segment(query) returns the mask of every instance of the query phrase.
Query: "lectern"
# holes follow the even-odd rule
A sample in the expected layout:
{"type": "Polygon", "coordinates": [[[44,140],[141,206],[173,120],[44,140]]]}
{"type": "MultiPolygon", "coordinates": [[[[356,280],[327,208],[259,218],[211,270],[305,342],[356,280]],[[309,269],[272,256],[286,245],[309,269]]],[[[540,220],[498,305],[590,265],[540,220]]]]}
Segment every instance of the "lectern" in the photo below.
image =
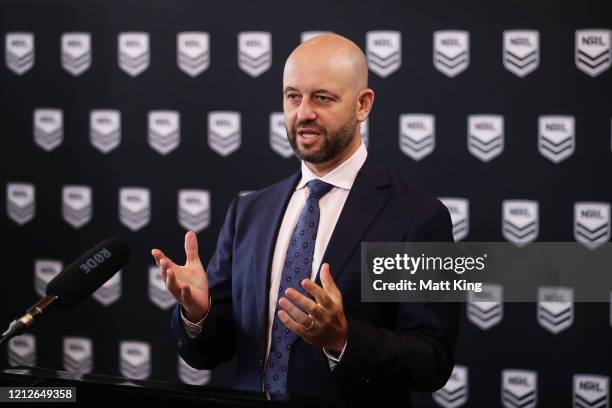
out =
{"type": "Polygon", "coordinates": [[[0,370],[0,387],[74,387],[76,391],[76,401],[78,406],[92,406],[116,404],[125,404],[129,407],[147,407],[170,406],[174,408],[195,407],[203,408],[208,407],[315,407],[319,405],[316,401],[297,401],[286,396],[278,397],[271,397],[265,393],[172,383],[168,382],[135,380],[96,374],[85,374],[41,368],[25,367],[13,367],[0,370]]]}

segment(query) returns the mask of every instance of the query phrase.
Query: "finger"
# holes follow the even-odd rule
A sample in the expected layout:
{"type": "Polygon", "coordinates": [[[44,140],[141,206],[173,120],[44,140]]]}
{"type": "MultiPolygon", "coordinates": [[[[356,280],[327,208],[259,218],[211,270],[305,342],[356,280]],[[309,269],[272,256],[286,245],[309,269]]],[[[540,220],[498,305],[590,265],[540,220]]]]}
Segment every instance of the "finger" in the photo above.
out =
{"type": "Polygon", "coordinates": [[[159,262],[164,256],[163,252],[160,250],[155,248],[151,250],[151,254],[154,258],[156,265],[159,266],[159,262]]]}
{"type": "Polygon", "coordinates": [[[175,267],[176,265],[171,259],[164,254],[161,250],[157,249],[153,249],[151,252],[155,260],[157,265],[161,267],[161,264],[162,260],[166,260],[170,268],[171,267],[175,267]]]}
{"type": "Polygon", "coordinates": [[[307,331],[305,327],[295,321],[288,315],[286,311],[282,310],[278,310],[277,314],[282,323],[290,330],[294,333],[303,338],[307,331]]]}
{"type": "Polygon", "coordinates": [[[168,289],[178,300],[181,300],[181,295],[180,290],[178,286],[178,282],[175,275],[174,271],[172,269],[168,269],[166,274],[166,278],[165,282],[168,289]]]}
{"type": "Polygon", "coordinates": [[[196,234],[192,231],[188,231],[185,236],[185,243],[184,243],[187,261],[187,263],[195,263],[199,262],[198,245],[196,234]]]}
{"type": "Polygon", "coordinates": [[[317,303],[293,288],[290,288],[285,291],[285,295],[306,314],[309,314],[318,319],[324,318],[323,313],[324,311],[317,307],[317,303]]]}
{"type": "Polygon", "coordinates": [[[336,285],[332,275],[331,274],[330,268],[328,263],[324,263],[321,268],[321,281],[323,288],[327,293],[333,297],[338,297],[340,294],[340,292],[336,285]]]}
{"type": "Polygon", "coordinates": [[[334,305],[334,303],[331,299],[327,292],[322,288],[311,280],[309,279],[304,279],[301,284],[304,289],[308,291],[316,300],[318,304],[319,304],[325,309],[331,310],[334,305]]]}
{"type": "Polygon", "coordinates": [[[304,326],[309,326],[312,319],[288,299],[286,297],[282,297],[279,301],[279,305],[297,322],[298,322],[304,326]]]}
{"type": "Polygon", "coordinates": [[[160,260],[159,265],[160,273],[165,282],[166,280],[167,274],[167,270],[172,267],[171,266],[170,262],[166,259],[165,258],[160,260]]]}

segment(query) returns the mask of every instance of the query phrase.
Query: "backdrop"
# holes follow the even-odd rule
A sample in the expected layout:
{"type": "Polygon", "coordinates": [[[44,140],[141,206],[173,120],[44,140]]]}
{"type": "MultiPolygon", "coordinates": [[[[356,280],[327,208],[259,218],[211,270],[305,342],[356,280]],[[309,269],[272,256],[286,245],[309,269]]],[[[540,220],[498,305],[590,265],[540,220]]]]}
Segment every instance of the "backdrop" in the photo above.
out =
{"type": "MultiPolygon", "coordinates": [[[[131,377],[220,385],[231,384],[234,366],[231,362],[210,373],[194,371],[182,363],[169,339],[169,314],[174,303],[157,275],[149,249],[159,246],[177,261],[184,261],[183,238],[186,229],[198,230],[202,260],[209,261],[227,206],[237,194],[260,189],[289,175],[300,167],[288,146],[282,120],[282,70],[285,59],[302,38],[318,31],[333,31],[350,37],[367,52],[376,104],[362,133],[372,156],[415,186],[442,198],[452,212],[456,239],[471,241],[578,241],[594,250],[610,237],[612,84],[611,57],[612,2],[608,1],[392,1],[227,2],[153,1],[4,1],[0,6],[0,30],[5,61],[0,67],[0,180],[6,194],[0,218],[2,268],[0,322],[3,326],[37,300],[48,282],[59,270],[102,239],[115,235],[131,242],[132,258],[119,275],[76,308],[43,320],[34,330],[3,347],[4,364],[22,364],[131,377]]],[[[489,304],[470,304],[463,311],[455,372],[443,391],[415,396],[419,406],[607,406],[612,365],[612,321],[610,304],[573,304],[570,291],[560,303],[507,304],[492,292],[489,304]]]]}

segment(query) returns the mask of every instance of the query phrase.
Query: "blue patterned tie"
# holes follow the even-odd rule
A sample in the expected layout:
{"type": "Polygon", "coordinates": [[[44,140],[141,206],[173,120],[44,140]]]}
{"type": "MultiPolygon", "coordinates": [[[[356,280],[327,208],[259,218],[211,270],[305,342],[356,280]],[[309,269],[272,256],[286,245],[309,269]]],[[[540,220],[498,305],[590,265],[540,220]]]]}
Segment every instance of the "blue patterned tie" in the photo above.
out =
{"type": "MultiPolygon", "coordinates": [[[[333,186],[320,180],[315,179],[308,182],[309,196],[302,210],[298,221],[290,239],[286,255],[279,288],[278,299],[283,296],[286,289],[291,287],[305,295],[310,296],[300,284],[303,279],[312,277],[312,261],[319,222],[320,216],[319,199],[331,190],[333,186]]],[[[274,393],[286,393],[287,387],[287,377],[289,358],[291,347],[297,336],[286,327],[275,313],[271,335],[271,343],[267,366],[264,375],[265,390],[274,393]]],[[[280,308],[277,302],[276,313],[280,308]]]]}

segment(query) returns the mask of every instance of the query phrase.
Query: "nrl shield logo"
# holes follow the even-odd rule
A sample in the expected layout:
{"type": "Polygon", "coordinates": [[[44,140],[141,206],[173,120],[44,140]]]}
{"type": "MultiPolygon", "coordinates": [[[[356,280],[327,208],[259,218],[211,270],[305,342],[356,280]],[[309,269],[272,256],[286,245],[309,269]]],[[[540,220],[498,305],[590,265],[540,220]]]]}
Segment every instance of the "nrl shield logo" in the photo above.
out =
{"type": "Polygon", "coordinates": [[[506,69],[519,77],[524,77],[539,67],[539,54],[540,50],[539,37],[539,32],[535,30],[508,30],[503,32],[503,64],[506,69]]]}
{"type": "Polygon", "coordinates": [[[91,339],[80,337],[65,337],[63,341],[63,363],[65,370],[73,372],[90,373],[93,368],[93,348],[91,339]]]}
{"type": "Polygon", "coordinates": [[[19,225],[23,225],[32,220],[35,215],[35,189],[34,185],[25,183],[7,183],[7,216],[19,225]]]}
{"type": "Polygon", "coordinates": [[[559,163],[569,157],[574,153],[575,145],[575,121],[573,116],[539,116],[538,150],[543,156],[555,163],[559,163]]]}
{"type": "Polygon", "coordinates": [[[439,199],[447,208],[451,216],[453,228],[453,237],[456,242],[463,240],[469,234],[469,200],[462,198],[451,198],[445,197],[439,199]]]}
{"type": "Polygon", "coordinates": [[[302,44],[303,43],[309,40],[325,34],[330,34],[333,32],[329,31],[305,31],[300,34],[300,39],[302,44]]]}
{"type": "Polygon", "coordinates": [[[557,334],[571,326],[573,324],[574,314],[573,288],[553,287],[539,287],[538,292],[537,320],[539,324],[548,331],[553,334],[557,334]]]}
{"type": "Polygon", "coordinates": [[[577,30],[575,37],[575,61],[578,69],[593,77],[598,75],[610,68],[612,55],[612,50],[611,46],[612,40],[612,30],[607,30],[590,29],[592,30],[577,30]]]}
{"type": "Polygon", "coordinates": [[[468,368],[464,366],[455,365],[451,375],[444,387],[432,394],[434,402],[445,408],[455,408],[461,406],[467,402],[468,398],[468,368]]]}
{"type": "Polygon", "coordinates": [[[417,162],[432,153],[435,148],[435,119],[433,115],[425,114],[402,114],[400,117],[400,128],[399,145],[402,152],[417,162]]]}
{"type": "Polygon", "coordinates": [[[502,379],[501,398],[503,407],[508,408],[535,408],[537,404],[537,372],[526,370],[512,370],[508,369],[502,371],[502,379]]]}
{"type": "Polygon", "coordinates": [[[39,296],[44,297],[46,294],[46,288],[49,282],[61,272],[63,268],[62,262],[57,260],[41,259],[37,259],[34,263],[34,285],[35,291],[39,296]]]}
{"type": "Polygon", "coordinates": [[[483,283],[481,292],[468,291],[468,303],[466,308],[468,320],[481,329],[486,330],[500,323],[503,318],[503,288],[500,284],[483,283]]]}
{"type": "Polygon", "coordinates": [[[446,31],[434,31],[434,49],[433,62],[435,68],[447,76],[452,78],[465,70],[469,65],[470,54],[469,51],[469,33],[466,31],[444,30],[446,31]]]}
{"type": "Polygon", "coordinates": [[[609,241],[610,237],[610,221],[611,207],[609,203],[597,202],[576,202],[574,206],[574,236],[577,242],[592,250],[593,250],[609,241]]]}
{"type": "Polygon", "coordinates": [[[176,304],[176,301],[172,294],[168,290],[161,276],[159,267],[155,266],[149,266],[149,282],[148,293],[150,301],[163,310],[168,309],[176,304]]]}
{"type": "Polygon", "coordinates": [[[104,306],[108,306],[117,301],[121,296],[121,280],[122,271],[120,270],[116,273],[98,289],[92,294],[93,298],[97,301],[104,306]]]}
{"type": "Polygon", "coordinates": [[[163,155],[166,155],[178,147],[180,143],[180,114],[176,111],[150,111],[148,115],[148,140],[149,144],[154,150],[163,155]]]}
{"type": "Polygon", "coordinates": [[[121,115],[119,110],[92,110],[90,113],[90,143],[101,152],[106,154],[115,149],[121,143],[121,115]]]}
{"type": "Polygon", "coordinates": [[[282,157],[287,158],[291,157],[293,154],[293,150],[289,142],[285,125],[283,112],[272,112],[269,117],[269,141],[271,149],[282,157]]]}
{"type": "Polygon", "coordinates": [[[61,60],[63,68],[70,73],[75,76],[81,75],[84,72],[91,66],[92,57],[91,40],[91,33],[83,33],[75,32],[73,33],[64,33],[61,38],[61,60]]]}
{"type": "Polygon", "coordinates": [[[252,77],[258,77],[270,68],[272,63],[272,37],[270,32],[241,32],[238,36],[238,63],[240,68],[252,77]]]}
{"type": "Polygon", "coordinates": [[[8,69],[9,69],[18,75],[22,75],[33,67],[35,60],[34,35],[29,32],[12,32],[5,35],[5,61],[8,69]]]}
{"type": "Polygon", "coordinates": [[[37,144],[46,151],[49,152],[59,146],[63,140],[63,114],[62,110],[56,109],[36,109],[34,112],[34,139],[37,144]]]}
{"type": "Polygon", "coordinates": [[[204,385],[209,383],[211,378],[211,370],[199,370],[195,369],[190,366],[178,355],[178,376],[180,380],[184,383],[194,385],[204,385]]]}
{"type": "Polygon", "coordinates": [[[609,408],[609,377],[600,375],[582,374],[575,374],[573,377],[573,408],[609,408]]]}
{"type": "Polygon", "coordinates": [[[539,203],[536,201],[522,200],[504,200],[502,203],[502,234],[505,239],[519,247],[525,246],[536,239],[539,233],[539,203]]]}
{"type": "Polygon", "coordinates": [[[137,231],[149,223],[151,214],[150,193],[149,189],[143,188],[121,188],[120,191],[119,205],[120,221],[127,227],[133,231],[137,231]]]}
{"type": "Polygon", "coordinates": [[[504,149],[504,120],[503,116],[497,115],[470,115],[468,118],[468,150],[473,155],[484,162],[488,162],[502,153],[504,149]]]}
{"type": "Polygon", "coordinates": [[[36,349],[36,340],[34,336],[30,334],[25,334],[11,338],[8,343],[8,364],[11,366],[20,366],[35,367],[37,362],[36,349]]]}
{"type": "Polygon", "coordinates": [[[196,77],[206,70],[210,64],[210,48],[209,33],[205,32],[182,32],[177,34],[177,64],[180,69],[188,75],[192,77],[196,77]]]}
{"type": "Polygon", "coordinates": [[[62,193],[62,214],[65,221],[77,229],[88,223],[91,219],[93,210],[92,197],[92,191],[90,187],[86,186],[64,186],[62,193]]]}
{"type": "Polygon", "coordinates": [[[208,141],[209,147],[220,155],[224,157],[228,156],[239,148],[241,144],[241,116],[239,112],[225,111],[216,111],[208,113],[208,141]]]}
{"type": "Polygon", "coordinates": [[[402,60],[401,33],[398,31],[370,31],[366,33],[366,53],[368,62],[368,66],[371,71],[383,78],[388,76],[398,70],[401,66],[402,60]]]}
{"type": "Polygon", "coordinates": [[[132,379],[145,379],[149,377],[151,373],[151,365],[150,344],[145,342],[129,341],[122,341],[120,344],[120,371],[123,376],[132,379]]]}
{"type": "Polygon", "coordinates": [[[183,190],[179,190],[178,195],[179,208],[178,209],[178,218],[179,224],[188,230],[192,230],[197,233],[206,228],[210,223],[211,213],[210,192],[206,190],[192,190],[187,189],[183,190]]]}
{"type": "Polygon", "coordinates": [[[149,67],[150,61],[150,57],[149,34],[144,32],[125,32],[119,34],[118,41],[118,62],[120,69],[133,77],[137,76],[143,72],[149,67]]]}

